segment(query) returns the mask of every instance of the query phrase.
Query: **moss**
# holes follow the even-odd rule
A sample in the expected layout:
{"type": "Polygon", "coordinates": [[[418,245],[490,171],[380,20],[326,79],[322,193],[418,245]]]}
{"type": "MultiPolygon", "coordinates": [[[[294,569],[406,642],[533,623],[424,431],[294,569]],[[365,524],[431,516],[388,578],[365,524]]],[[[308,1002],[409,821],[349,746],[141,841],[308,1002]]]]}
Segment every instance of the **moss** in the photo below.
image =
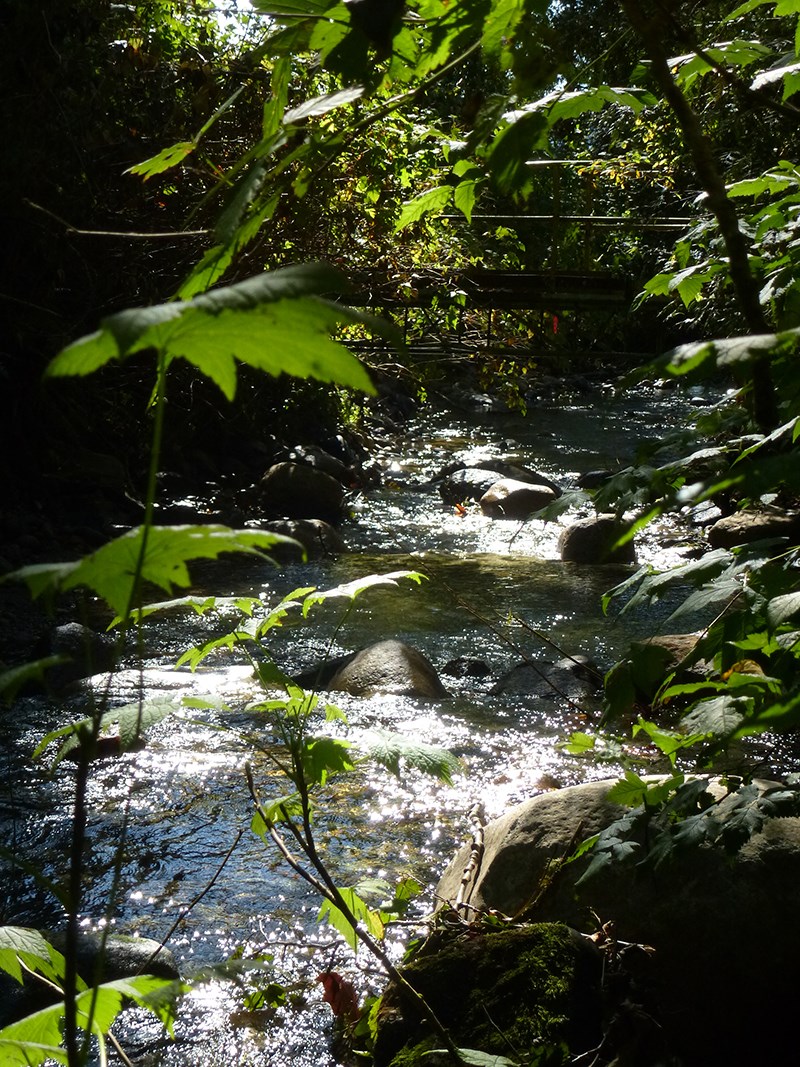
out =
{"type": "MultiPolygon", "coordinates": [[[[407,980],[420,992],[460,1046],[503,1055],[521,1054],[544,1045],[579,1052],[599,1042],[601,1030],[600,961],[593,947],[562,924],[543,923],[529,926],[464,932],[409,964],[403,972],[407,980]]],[[[384,1008],[375,1054],[376,1064],[408,1067],[419,1062],[423,1051],[438,1045],[427,1040],[427,1029],[415,1012],[415,1008],[390,988],[384,998],[384,1008]]]]}

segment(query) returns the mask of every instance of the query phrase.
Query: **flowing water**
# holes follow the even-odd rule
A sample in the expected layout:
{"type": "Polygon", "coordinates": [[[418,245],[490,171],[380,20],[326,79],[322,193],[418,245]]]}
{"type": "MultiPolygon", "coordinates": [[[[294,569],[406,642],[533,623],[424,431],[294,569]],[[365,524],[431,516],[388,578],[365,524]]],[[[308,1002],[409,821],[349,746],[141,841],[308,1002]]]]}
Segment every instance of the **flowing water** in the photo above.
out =
{"type": "MultiPolygon", "coordinates": [[[[330,646],[337,654],[386,637],[399,637],[423,651],[439,669],[461,657],[482,659],[493,672],[487,679],[442,675],[451,695],[440,704],[396,697],[337,700],[349,718],[348,738],[355,743],[378,728],[449,748],[462,759],[465,773],[448,786],[411,771],[399,779],[382,770],[360,771],[332,787],[320,808],[318,830],[330,868],[342,885],[373,876],[392,882],[411,875],[425,887],[416,914],[432,907],[435,881],[468,833],[467,811],[478,800],[489,818],[546,787],[615,774],[616,764],[578,761],[557,747],[573,730],[591,724],[592,707],[577,708],[558,698],[489,695],[494,679],[524,655],[540,660],[583,652],[606,670],[643,623],[601,613],[601,596],[631,568],[564,565],[558,560],[557,535],[576,513],[551,523],[499,521],[444,506],[435,488],[418,487],[449,462],[509,454],[568,488],[584,470],[629,463],[640,441],[663,437],[685,414],[685,400],[653,391],[626,397],[598,389],[534,407],[527,415],[436,415],[410,424],[402,437],[376,449],[383,485],[357,498],[342,532],[351,551],[335,560],[281,568],[251,560],[208,569],[201,592],[260,596],[267,606],[298,586],[332,587],[368,574],[411,569],[426,574],[424,583],[368,591],[343,621],[341,601],[275,633],[274,656],[290,672],[313,664],[330,646]]],[[[233,954],[271,953],[275,978],[293,986],[289,1002],[273,1014],[242,1015],[242,996],[233,983],[212,979],[183,1000],[173,1041],[138,1011],[127,1012],[118,1033],[131,1060],[154,1067],[213,1067],[232,1064],[333,1064],[331,1015],[314,977],[322,970],[339,969],[363,988],[380,988],[380,978],[361,955],[355,962],[330,928],[316,923],[319,901],[299,877],[248,830],[222,862],[253,814],[243,771],[248,761],[262,797],[277,797],[286,788],[273,764],[274,740],[264,719],[244,708],[256,693],[247,667],[221,654],[195,673],[171,666],[184,649],[225,631],[232,618],[173,615],[151,625],[143,664],[132,662],[113,681],[112,705],[134,700],[143,685],[149,698],[191,695],[212,698],[212,710],[181,711],[150,729],[144,749],[96,763],[91,785],[83,917],[89,930],[111,923],[116,932],[160,939],[175,927],[168,945],[186,975],[233,954]]],[[[66,707],[28,698],[16,708],[16,756],[7,778],[6,814],[13,845],[55,877],[63,872],[68,846],[72,769],[66,761],[50,777],[27,757],[46,729],[82,712],[77,696],[66,707]]],[[[50,898],[24,875],[10,882],[9,922],[58,924],[50,898]]],[[[639,560],[669,563],[678,551],[674,531],[664,526],[639,544],[639,560]]],[[[647,621],[651,633],[669,612],[647,621]]],[[[391,939],[400,952],[402,927],[391,939]]]]}

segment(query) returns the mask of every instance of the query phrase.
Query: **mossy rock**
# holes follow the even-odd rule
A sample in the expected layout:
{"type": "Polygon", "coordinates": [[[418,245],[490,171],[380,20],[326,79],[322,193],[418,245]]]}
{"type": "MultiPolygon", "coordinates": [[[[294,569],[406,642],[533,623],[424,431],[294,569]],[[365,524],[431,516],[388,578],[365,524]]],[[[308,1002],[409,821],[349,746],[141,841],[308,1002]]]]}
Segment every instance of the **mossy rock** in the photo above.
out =
{"type": "MultiPolygon", "coordinates": [[[[589,941],[562,924],[543,923],[527,926],[481,930],[470,929],[453,936],[434,950],[430,949],[402,969],[403,977],[421,994],[459,1046],[507,1056],[512,1048],[521,1053],[548,1045],[574,1054],[596,1046],[601,1039],[601,956],[589,941]]],[[[404,993],[391,985],[382,1000],[374,1057],[376,1067],[412,1067],[433,1062],[426,1053],[442,1046],[404,993]]]]}

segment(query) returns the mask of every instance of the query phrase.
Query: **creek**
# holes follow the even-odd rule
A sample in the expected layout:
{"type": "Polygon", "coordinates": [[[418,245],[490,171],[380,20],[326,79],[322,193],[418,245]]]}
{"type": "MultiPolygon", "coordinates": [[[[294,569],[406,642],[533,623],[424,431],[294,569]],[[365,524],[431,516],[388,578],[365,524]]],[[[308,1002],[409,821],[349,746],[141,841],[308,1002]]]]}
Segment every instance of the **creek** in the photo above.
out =
{"type": "MultiPolygon", "coordinates": [[[[558,747],[573,731],[590,725],[596,708],[577,709],[556,698],[490,695],[491,684],[524,654],[538,661],[583,652],[605,671],[635,636],[664,628],[669,602],[643,620],[601,611],[601,595],[630,573],[632,568],[562,564],[557,546],[559,532],[577,513],[549,523],[491,520],[470,507],[464,515],[443,504],[435,488],[418,488],[449,462],[509,455],[569,488],[588,469],[626,465],[643,439],[660,439],[686,415],[686,397],[642,388],[632,397],[600,385],[533,405],[527,415],[427,413],[407,424],[400,436],[376,446],[375,459],[383,472],[382,486],[355,499],[342,533],[350,551],[335,560],[279,567],[252,558],[202,569],[196,592],[260,597],[269,605],[299,585],[329,588],[365,575],[411,569],[427,575],[423,584],[367,591],[342,622],[342,604],[333,604],[275,633],[274,657],[289,672],[314,664],[330,646],[336,654],[388,637],[399,637],[423,651],[438,668],[461,657],[480,658],[492,669],[488,678],[442,676],[450,694],[441,704],[383,695],[368,700],[334,695],[348,717],[351,741],[379,727],[453,750],[466,770],[448,786],[412,772],[398,778],[379,768],[360,771],[333,785],[319,809],[318,830],[331,871],[346,886],[368,876],[394,882],[411,875],[424,887],[414,915],[431,910],[435,882],[469,831],[467,811],[479,801],[489,819],[543,788],[617,774],[618,763],[575,759],[558,747]]],[[[96,762],[91,782],[83,926],[161,939],[184,913],[168,945],[186,975],[234,954],[270,953],[277,979],[293,987],[287,1004],[271,1014],[242,1015],[242,995],[233,983],[212,979],[183,999],[173,1042],[144,1012],[127,1011],[117,1032],[132,1062],[155,1067],[333,1065],[332,1017],[315,977],[332,968],[353,978],[360,989],[380,989],[381,980],[363,954],[355,961],[331,929],[316,922],[319,903],[306,885],[247,829],[218,874],[222,861],[252,813],[243,768],[248,760],[262,796],[277,796],[284,787],[269,758],[273,741],[262,719],[244,709],[256,692],[242,661],[220,656],[193,674],[172,667],[182,650],[223,631],[231,619],[172,615],[149,626],[143,663],[131,658],[113,681],[112,704],[135,700],[142,685],[148,698],[202,695],[219,702],[213,710],[179,712],[151,728],[143,750],[96,762]],[[118,845],[124,841],[122,864],[117,868],[118,845]]],[[[5,804],[14,846],[43,865],[48,875],[62,874],[68,847],[72,768],[66,761],[51,775],[27,758],[45,730],[82,713],[81,698],[59,704],[27,697],[17,706],[17,754],[5,804]],[[24,773],[24,805],[12,783],[24,773]]],[[[11,884],[11,922],[54,924],[51,900],[21,874],[11,884]]],[[[667,524],[647,532],[638,545],[639,560],[665,566],[679,557],[685,534],[667,524]]],[[[408,932],[402,926],[389,936],[397,955],[408,932]]]]}

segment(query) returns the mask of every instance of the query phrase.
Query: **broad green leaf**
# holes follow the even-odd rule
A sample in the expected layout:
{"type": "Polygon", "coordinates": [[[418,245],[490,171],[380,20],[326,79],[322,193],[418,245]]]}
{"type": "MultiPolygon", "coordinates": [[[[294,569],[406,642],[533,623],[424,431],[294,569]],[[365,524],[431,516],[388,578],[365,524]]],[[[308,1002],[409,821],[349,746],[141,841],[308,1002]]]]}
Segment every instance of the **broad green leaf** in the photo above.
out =
{"type": "Polygon", "coordinates": [[[450,203],[454,193],[453,186],[443,185],[424,192],[404,204],[394,230],[397,232],[418,221],[426,214],[440,212],[450,203]]]}
{"type": "Polygon", "coordinates": [[[60,983],[64,974],[64,956],[51,946],[38,930],[12,926],[1,926],[0,931],[0,968],[21,984],[23,980],[22,965],[29,970],[39,973],[54,983],[60,983]]]}
{"type": "Polygon", "coordinates": [[[251,821],[251,830],[273,848],[275,844],[269,836],[269,824],[279,824],[292,819],[302,817],[303,809],[299,794],[292,793],[267,801],[261,801],[260,810],[255,812],[251,821]]]}
{"type": "Polygon", "coordinates": [[[523,0],[495,0],[492,6],[491,14],[484,24],[481,44],[483,51],[488,58],[495,59],[499,56],[506,41],[511,38],[520,20],[525,12],[526,6],[523,0]]]}
{"type": "Polygon", "coordinates": [[[797,176],[779,172],[773,169],[766,172],[753,179],[744,179],[728,185],[726,189],[728,196],[734,197],[747,196],[757,197],[764,192],[776,193],[788,188],[796,187],[798,183],[797,176]]]}
{"type": "Polygon", "coordinates": [[[800,590],[775,597],[767,604],[767,618],[769,625],[774,629],[800,612],[800,590]]]}
{"type": "Polygon", "coordinates": [[[587,89],[563,92],[557,91],[529,106],[524,110],[546,110],[550,125],[560,120],[576,118],[588,112],[597,112],[610,104],[627,107],[637,113],[642,110],[646,103],[652,102],[652,96],[638,89],[614,87],[606,85],[587,89]]]}
{"type": "Polygon", "coordinates": [[[312,98],[289,110],[283,115],[283,121],[285,125],[301,123],[310,118],[319,117],[345,104],[351,103],[361,98],[365,91],[363,86],[356,86],[312,98]]]}
{"type": "Polygon", "coordinates": [[[607,795],[608,802],[619,804],[630,807],[637,807],[643,803],[647,790],[647,783],[633,771],[627,771],[624,777],[612,786],[607,795]]]}
{"type": "MultiPolygon", "coordinates": [[[[68,1063],[67,1054],[61,1046],[64,1008],[60,1003],[34,1013],[0,1030],[0,1061],[5,1067],[28,1066],[54,1060],[63,1063],[68,1063]]],[[[159,1002],[155,995],[158,990],[169,986],[174,992],[172,1002],[185,986],[150,976],[139,976],[135,978],[106,983],[95,989],[81,993],[76,999],[78,1025],[84,1028],[88,1025],[90,1006],[93,1006],[92,1029],[96,1036],[107,1033],[122,1008],[124,1000],[129,999],[159,1015],[162,1021],[167,1020],[166,1002],[159,1002]]]]}
{"type": "MultiPolygon", "coordinates": [[[[459,1047],[457,1051],[462,1062],[470,1067],[518,1067],[518,1061],[499,1054],[488,1053],[472,1049],[459,1047]]],[[[451,1054],[446,1048],[421,1052],[422,1060],[432,1056],[437,1056],[436,1062],[446,1062],[451,1054]]]]}
{"type": "MultiPolygon", "coordinates": [[[[181,704],[171,699],[154,699],[148,701],[132,703],[105,713],[101,716],[98,724],[100,732],[106,731],[111,727],[118,728],[121,751],[126,751],[136,744],[143,732],[177,710],[181,704]]],[[[82,719],[48,732],[37,745],[33,753],[33,758],[37,758],[51,743],[67,738],[55,759],[56,764],[69,752],[79,746],[82,736],[91,735],[95,722],[90,716],[82,719]]]]}
{"type": "Polygon", "coordinates": [[[355,766],[350,755],[352,744],[348,741],[327,737],[307,739],[302,754],[304,773],[310,784],[324,786],[331,775],[352,770],[355,766]]]}
{"type": "Polygon", "coordinates": [[[221,553],[234,552],[258,554],[287,539],[281,536],[263,531],[235,530],[220,526],[137,527],[80,560],[72,563],[35,565],[23,568],[7,576],[26,582],[34,598],[48,592],[63,592],[84,585],[103,598],[119,616],[124,616],[132,606],[137,569],[141,557],[141,580],[159,587],[170,594],[175,586],[186,588],[192,583],[186,563],[196,559],[216,559],[221,553]]]}
{"type": "Polygon", "coordinates": [[[184,160],[197,146],[196,141],[181,141],[164,149],[156,155],[127,169],[124,173],[129,173],[141,176],[146,180],[175,166],[184,160]]]}
{"type": "Polygon", "coordinates": [[[597,743],[597,738],[583,732],[577,731],[571,734],[568,742],[559,743],[557,747],[562,751],[570,755],[584,755],[595,750],[597,743]]]}
{"type": "Polygon", "coordinates": [[[502,193],[510,195],[522,195],[532,184],[531,170],[526,162],[536,151],[545,148],[547,140],[547,119],[541,112],[521,111],[504,116],[509,123],[494,139],[487,157],[488,166],[494,182],[502,193]]]}
{"type": "Polygon", "coordinates": [[[477,197],[477,192],[484,180],[477,181],[473,179],[469,179],[461,182],[455,187],[453,197],[455,207],[462,212],[468,221],[471,221],[472,213],[477,197]]]}
{"type": "MultiPolygon", "coordinates": [[[[345,906],[357,922],[361,926],[376,940],[382,940],[384,932],[384,922],[380,911],[370,908],[353,887],[343,887],[338,890],[345,906]]],[[[351,948],[355,951],[358,946],[358,939],[349,916],[330,900],[324,900],[318,914],[318,921],[326,921],[340,933],[351,948]]]]}
{"type": "Polygon", "coordinates": [[[671,766],[675,766],[677,754],[683,750],[694,746],[705,740],[708,735],[704,734],[684,734],[659,727],[655,724],[644,720],[640,718],[638,723],[633,727],[633,736],[643,732],[649,737],[651,742],[669,759],[671,766]]]}
{"type": "Polygon", "coordinates": [[[753,706],[753,699],[749,697],[726,694],[697,703],[681,720],[681,726],[689,732],[706,734],[721,738],[734,737],[741,726],[749,720],[749,713],[753,706]]]}
{"type": "Polygon", "coordinates": [[[362,323],[397,341],[396,331],[387,323],[343,305],[321,299],[315,294],[341,292],[348,284],[338,272],[320,263],[290,267],[268,273],[182,301],[122,311],[103,320],[100,331],[65,348],[50,364],[46,373],[53,376],[85,375],[116,358],[122,359],[138,351],[155,348],[170,358],[184,358],[217,384],[230,400],[236,386],[235,361],[245,362],[275,376],[285,373],[301,378],[314,378],[373,393],[374,389],[363,365],[350,353],[329,336],[341,323],[362,323]]]}
{"type": "Polygon", "coordinates": [[[312,607],[331,599],[348,599],[353,600],[367,590],[382,587],[397,587],[399,579],[408,579],[419,584],[425,579],[425,575],[414,571],[396,571],[383,575],[375,574],[363,577],[330,589],[322,591],[316,590],[306,596],[303,603],[302,613],[305,618],[312,607]]]}
{"type": "Polygon", "coordinates": [[[396,776],[400,777],[401,761],[407,766],[418,770],[450,785],[454,776],[464,772],[464,767],[460,759],[447,750],[383,730],[375,730],[366,735],[364,740],[368,747],[368,757],[386,767],[396,776]]]}
{"type": "Polygon", "coordinates": [[[669,616],[669,621],[674,621],[684,615],[696,612],[717,611],[735,597],[742,593],[742,583],[735,578],[720,578],[693,593],[669,616]]]}

